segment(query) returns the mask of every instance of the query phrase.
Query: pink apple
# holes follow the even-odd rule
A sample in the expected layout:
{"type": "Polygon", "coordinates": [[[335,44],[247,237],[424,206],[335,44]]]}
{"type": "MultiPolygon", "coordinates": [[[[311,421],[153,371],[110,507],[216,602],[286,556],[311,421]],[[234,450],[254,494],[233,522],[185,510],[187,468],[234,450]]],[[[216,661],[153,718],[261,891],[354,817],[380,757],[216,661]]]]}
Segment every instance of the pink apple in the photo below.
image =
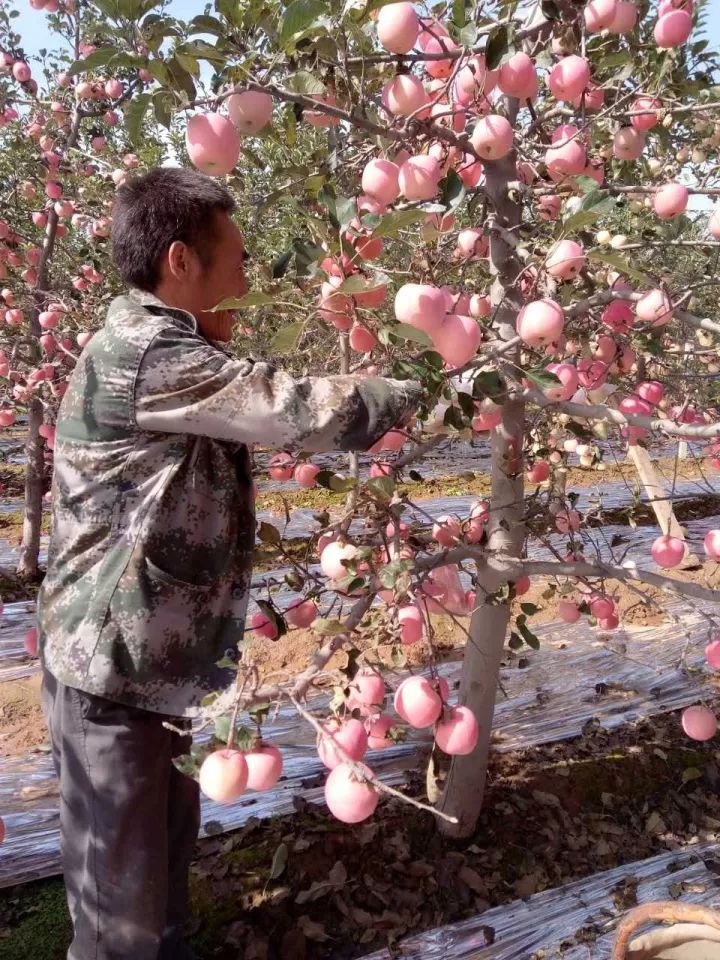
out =
{"type": "Polygon", "coordinates": [[[246,788],[258,791],[271,789],[279,781],[283,768],[283,761],[281,753],[277,747],[269,743],[265,743],[260,746],[244,753],[248,774],[246,788]]]}
{"type": "Polygon", "coordinates": [[[685,546],[682,540],[668,535],[663,535],[654,541],[651,548],[651,555],[656,564],[667,569],[674,567],[680,564],[685,554],[685,546]]]}
{"type": "Polygon", "coordinates": [[[320,468],[313,464],[309,463],[301,463],[296,466],[294,470],[293,477],[299,486],[305,488],[311,488],[316,486],[316,475],[320,472],[320,468]]]}
{"type": "Polygon", "coordinates": [[[399,716],[413,727],[420,728],[426,727],[434,723],[439,717],[442,711],[442,701],[429,680],[420,676],[412,676],[403,681],[397,689],[394,698],[394,707],[399,716]]]}
{"type": "Polygon", "coordinates": [[[213,176],[222,176],[231,172],[238,162],[240,151],[240,138],[234,125],[226,118],[217,113],[208,113],[194,115],[187,124],[186,135],[186,145],[191,161],[200,171],[213,176]]]}
{"type": "Polygon", "coordinates": [[[490,114],[478,119],[471,136],[471,142],[477,153],[486,160],[499,160],[506,156],[512,148],[514,136],[514,131],[508,120],[499,114],[490,114]]]}
{"type": "MultiPolygon", "coordinates": [[[[379,799],[378,793],[371,784],[358,778],[352,766],[346,763],[341,763],[329,774],[325,786],[325,799],[331,813],[339,820],[346,823],[357,823],[366,819],[374,813],[379,799]]],[[[362,773],[367,780],[373,780],[372,770],[361,764],[362,773]]]]}
{"type": "Polygon", "coordinates": [[[712,529],[704,536],[704,549],[706,554],[713,560],[720,560],[720,529],[712,529]]]}
{"type": "Polygon", "coordinates": [[[425,634],[425,628],[424,619],[421,611],[415,604],[398,607],[398,621],[400,625],[400,630],[401,642],[406,645],[415,643],[422,639],[425,634]]]}
{"type": "Polygon", "coordinates": [[[685,709],[681,716],[681,724],[687,736],[696,741],[705,741],[713,738],[717,731],[717,720],[712,710],[704,706],[692,706],[685,709]]]}
{"type": "Polygon", "coordinates": [[[322,724],[324,734],[318,736],[318,753],[325,766],[332,770],[345,761],[345,757],[335,748],[338,747],[353,760],[357,761],[362,759],[367,750],[368,740],[367,732],[362,722],[352,718],[342,722],[336,719],[331,719],[322,724]]]}
{"type": "Polygon", "coordinates": [[[550,465],[545,461],[541,460],[534,463],[527,473],[528,482],[532,484],[538,484],[547,480],[550,475],[550,465]]]}
{"type": "Polygon", "coordinates": [[[199,782],[201,791],[209,798],[220,803],[229,803],[237,799],[246,790],[248,779],[248,768],[244,753],[237,750],[229,749],[222,749],[212,753],[204,760],[199,773],[199,782]]]}
{"type": "Polygon", "coordinates": [[[564,327],[564,316],[562,308],[557,302],[549,298],[545,298],[527,304],[520,312],[517,319],[517,331],[522,340],[529,346],[535,347],[555,342],[562,335],[564,327]]]}
{"type": "Polygon", "coordinates": [[[292,602],[285,612],[285,620],[289,625],[300,628],[308,628],[317,617],[318,613],[318,609],[315,602],[308,599],[304,600],[300,598],[292,602]]]}

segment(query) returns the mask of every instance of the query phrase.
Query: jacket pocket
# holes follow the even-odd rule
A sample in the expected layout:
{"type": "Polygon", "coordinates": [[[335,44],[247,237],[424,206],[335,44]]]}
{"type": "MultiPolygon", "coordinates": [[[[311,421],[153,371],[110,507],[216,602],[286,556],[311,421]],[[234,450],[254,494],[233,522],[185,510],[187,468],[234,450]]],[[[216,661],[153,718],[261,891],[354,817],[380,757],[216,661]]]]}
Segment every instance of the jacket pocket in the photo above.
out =
{"type": "Polygon", "coordinates": [[[209,582],[192,582],[181,579],[161,568],[146,556],[145,561],[146,572],[151,585],[155,580],[161,589],[162,586],[171,587],[179,591],[190,592],[206,593],[214,589],[224,578],[223,574],[209,582]]]}

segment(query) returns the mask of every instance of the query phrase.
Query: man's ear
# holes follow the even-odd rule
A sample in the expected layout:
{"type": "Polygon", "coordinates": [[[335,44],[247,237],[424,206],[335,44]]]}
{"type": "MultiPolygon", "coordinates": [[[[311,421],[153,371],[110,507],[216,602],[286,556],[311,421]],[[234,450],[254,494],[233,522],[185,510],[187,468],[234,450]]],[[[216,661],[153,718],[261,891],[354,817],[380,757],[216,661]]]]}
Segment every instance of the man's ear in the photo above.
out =
{"type": "Polygon", "coordinates": [[[177,281],[186,282],[192,277],[194,252],[183,241],[176,241],[171,244],[167,254],[167,268],[171,277],[177,281]]]}

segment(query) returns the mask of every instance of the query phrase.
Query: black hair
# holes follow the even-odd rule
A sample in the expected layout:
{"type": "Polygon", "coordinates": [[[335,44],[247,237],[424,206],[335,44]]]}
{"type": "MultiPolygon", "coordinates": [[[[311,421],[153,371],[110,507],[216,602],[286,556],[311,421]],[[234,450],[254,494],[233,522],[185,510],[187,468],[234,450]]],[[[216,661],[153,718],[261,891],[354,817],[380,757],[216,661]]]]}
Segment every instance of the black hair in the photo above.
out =
{"type": "Polygon", "coordinates": [[[128,285],[152,293],[159,283],[161,259],[173,242],[181,241],[194,248],[205,267],[212,262],[215,216],[221,212],[233,213],[235,202],[227,189],[215,179],[191,169],[166,167],[158,167],[123,184],[117,191],[114,205],[112,231],[113,258],[120,275],[128,285]]]}

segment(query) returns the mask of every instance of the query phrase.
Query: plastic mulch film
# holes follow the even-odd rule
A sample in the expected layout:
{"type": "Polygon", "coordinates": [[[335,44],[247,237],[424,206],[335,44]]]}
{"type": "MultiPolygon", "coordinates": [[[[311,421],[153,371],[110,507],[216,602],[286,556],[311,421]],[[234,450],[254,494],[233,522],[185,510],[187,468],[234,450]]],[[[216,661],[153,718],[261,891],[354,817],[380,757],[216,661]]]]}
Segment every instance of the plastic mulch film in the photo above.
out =
{"type": "MultiPolygon", "coordinates": [[[[707,623],[699,613],[688,613],[679,605],[668,608],[683,617],[681,624],[621,629],[603,637],[586,625],[548,624],[537,628],[542,649],[527,654],[528,667],[519,670],[515,662],[502,670],[502,689],[495,716],[495,749],[504,752],[578,736],[589,721],[609,728],[639,718],[678,709],[711,694],[701,671],[687,671],[678,667],[688,639],[706,633],[707,623]]],[[[59,872],[56,785],[49,756],[35,754],[25,759],[10,759],[0,762],[0,810],[6,823],[7,839],[0,849],[0,888],[59,872]]],[[[247,796],[226,807],[203,801],[203,822],[206,832],[222,832],[238,828],[251,817],[263,818],[294,811],[293,796],[321,803],[324,772],[316,753],[312,728],[301,722],[291,706],[281,708],[265,727],[265,736],[282,747],[285,760],[285,777],[274,790],[247,796]]],[[[418,751],[430,745],[431,731],[413,731],[408,741],[367,756],[368,764],[382,777],[395,784],[402,782],[404,770],[418,767],[418,751]]],[[[460,663],[444,664],[441,670],[454,690],[459,680],[460,663]]],[[[694,646],[688,664],[699,667],[702,659],[694,646]]],[[[320,696],[310,705],[320,710],[328,701],[320,696]]],[[[402,678],[400,673],[388,677],[393,687],[402,678]]]]}
{"type": "Polygon", "coordinates": [[[489,910],[469,920],[424,932],[402,940],[393,953],[383,950],[368,955],[361,960],[557,960],[609,960],[616,922],[636,903],[671,899],[713,907],[720,903],[720,844],[707,843],[689,847],[593,875],[585,879],[489,910]]]}

